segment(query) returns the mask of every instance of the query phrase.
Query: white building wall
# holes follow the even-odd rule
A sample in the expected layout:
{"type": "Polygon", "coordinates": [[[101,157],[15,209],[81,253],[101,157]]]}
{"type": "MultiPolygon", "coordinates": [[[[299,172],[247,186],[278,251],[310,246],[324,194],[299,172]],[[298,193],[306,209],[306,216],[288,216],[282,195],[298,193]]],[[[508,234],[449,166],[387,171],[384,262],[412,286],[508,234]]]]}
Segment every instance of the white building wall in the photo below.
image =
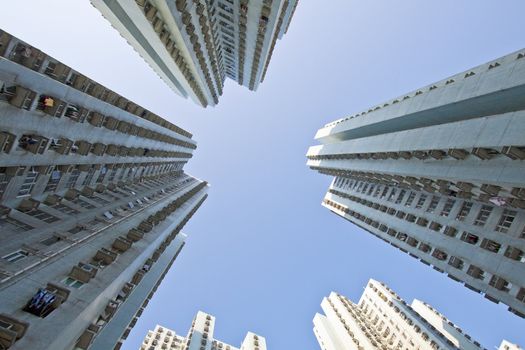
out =
{"type": "Polygon", "coordinates": [[[525,317],[525,285],[523,280],[525,248],[525,182],[522,175],[525,170],[525,147],[523,143],[525,103],[521,97],[525,92],[525,51],[520,50],[371,108],[367,111],[330,123],[318,131],[316,139],[321,143],[308,149],[308,167],[336,178],[324,198],[323,206],[437,270],[462,283],[492,301],[506,303],[512,313],[525,317]],[[464,216],[459,214],[465,206],[471,206],[464,216]]]}

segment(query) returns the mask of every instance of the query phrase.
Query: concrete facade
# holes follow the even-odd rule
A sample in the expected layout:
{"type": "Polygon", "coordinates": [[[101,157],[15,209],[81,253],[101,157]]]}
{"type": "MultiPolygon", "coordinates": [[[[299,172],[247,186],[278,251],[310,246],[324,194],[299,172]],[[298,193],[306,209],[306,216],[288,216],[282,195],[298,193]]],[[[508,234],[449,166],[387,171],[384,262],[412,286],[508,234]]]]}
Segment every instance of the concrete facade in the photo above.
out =
{"type": "Polygon", "coordinates": [[[207,197],[207,183],[185,174],[182,170],[196,147],[191,134],[128,100],[6,32],[0,31],[0,298],[0,349],[118,349],[144,309],[184,244],[185,235],[179,232],[207,197]]]}
{"type": "Polygon", "coordinates": [[[313,320],[314,326],[314,332],[322,350],[398,349],[451,349],[474,350],[484,348],[461,329],[426,303],[415,299],[410,306],[383,283],[371,279],[357,304],[337,293],[332,292],[329,297],[323,299],[321,306],[325,314],[316,314],[313,320]]]}
{"type": "Polygon", "coordinates": [[[186,337],[179,335],[174,331],[161,326],[157,325],[154,330],[148,332],[139,350],[267,350],[265,338],[248,331],[244,340],[239,348],[218,340],[214,338],[215,317],[206,313],[199,311],[195,317],[189,330],[186,337]]]}
{"type": "Polygon", "coordinates": [[[504,302],[515,315],[525,316],[525,163],[525,51],[521,50],[422,88],[353,116],[328,124],[317,132],[316,139],[322,144],[309,148],[306,162],[312,169],[335,177],[323,201],[323,206],[395,247],[495,302],[504,302]]]}
{"type": "Polygon", "coordinates": [[[264,79],[277,40],[286,33],[299,0],[203,0],[197,1],[179,0],[175,1],[159,0],[90,0],[93,4],[113,26],[175,92],[184,97],[188,97],[203,107],[216,105],[223,91],[224,82],[227,77],[254,91],[264,79]]]}

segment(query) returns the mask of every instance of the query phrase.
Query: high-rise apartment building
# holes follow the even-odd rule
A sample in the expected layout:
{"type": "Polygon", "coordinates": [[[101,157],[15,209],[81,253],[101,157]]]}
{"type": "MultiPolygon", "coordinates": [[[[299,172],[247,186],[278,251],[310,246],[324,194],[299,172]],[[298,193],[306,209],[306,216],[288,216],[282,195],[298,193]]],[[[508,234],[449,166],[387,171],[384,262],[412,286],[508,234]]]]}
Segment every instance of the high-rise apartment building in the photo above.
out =
{"type": "Polygon", "coordinates": [[[321,304],[324,314],[316,314],[313,320],[315,335],[322,350],[401,349],[416,349],[427,350],[445,349],[478,350],[484,348],[468,334],[429,305],[416,299],[409,305],[387,286],[380,282],[371,279],[357,304],[337,293],[332,292],[329,297],[324,298],[321,304]]]}
{"type": "Polygon", "coordinates": [[[92,3],[175,92],[184,97],[188,97],[204,107],[217,104],[222,93],[226,76],[251,90],[256,90],[264,78],[277,40],[286,33],[299,0],[178,0],[174,1],[160,0],[91,0],[92,3]]]}
{"type": "Polygon", "coordinates": [[[267,350],[266,341],[264,337],[248,332],[244,340],[239,348],[218,340],[214,338],[215,317],[206,313],[199,311],[193,320],[192,325],[186,337],[179,335],[174,331],[161,326],[157,325],[154,330],[148,332],[139,350],[267,350]]]}
{"type": "Polygon", "coordinates": [[[179,232],[206,198],[207,184],[184,173],[183,168],[197,146],[191,134],[101,85],[28,44],[0,30],[0,345],[0,349],[118,349],[148,302],[184,244],[185,235],[179,232]]]}
{"type": "Polygon", "coordinates": [[[313,169],[335,177],[323,201],[325,207],[388,243],[479,293],[491,301],[505,303],[513,313],[524,317],[525,311],[525,50],[521,50],[371,108],[365,112],[328,124],[317,132],[316,139],[322,144],[309,148],[307,164],[313,169]]]}

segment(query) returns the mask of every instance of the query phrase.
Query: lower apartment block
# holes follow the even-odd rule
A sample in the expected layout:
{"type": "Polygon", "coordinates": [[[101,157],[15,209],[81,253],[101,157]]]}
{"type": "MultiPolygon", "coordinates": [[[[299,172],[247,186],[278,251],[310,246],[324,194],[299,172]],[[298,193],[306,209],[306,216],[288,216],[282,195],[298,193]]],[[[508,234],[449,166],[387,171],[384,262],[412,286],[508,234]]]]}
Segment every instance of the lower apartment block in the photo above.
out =
{"type": "Polygon", "coordinates": [[[139,350],[236,350],[267,350],[265,338],[248,331],[244,340],[239,348],[218,340],[214,338],[215,317],[206,313],[199,311],[193,320],[192,325],[186,337],[179,335],[174,331],[161,326],[157,325],[154,330],[148,332],[139,350]]]}
{"type": "Polygon", "coordinates": [[[472,350],[486,349],[456,325],[425,302],[415,300],[409,305],[387,286],[380,282],[371,279],[357,304],[340,294],[332,292],[329,297],[324,298],[321,304],[324,314],[316,314],[313,320],[315,335],[322,350],[406,349],[435,350],[439,349],[472,350]]]}

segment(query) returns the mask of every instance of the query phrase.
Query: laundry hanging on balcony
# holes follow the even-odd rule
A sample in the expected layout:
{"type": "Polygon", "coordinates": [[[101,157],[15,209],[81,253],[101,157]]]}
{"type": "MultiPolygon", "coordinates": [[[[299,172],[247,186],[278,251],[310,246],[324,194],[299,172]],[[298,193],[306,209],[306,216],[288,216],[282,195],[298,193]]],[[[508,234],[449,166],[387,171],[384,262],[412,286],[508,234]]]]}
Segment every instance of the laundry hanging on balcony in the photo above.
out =
{"type": "Polygon", "coordinates": [[[54,310],[54,303],[56,299],[56,295],[48,290],[40,288],[37,292],[27,304],[23,310],[33,314],[40,317],[45,317],[54,310]]]}

